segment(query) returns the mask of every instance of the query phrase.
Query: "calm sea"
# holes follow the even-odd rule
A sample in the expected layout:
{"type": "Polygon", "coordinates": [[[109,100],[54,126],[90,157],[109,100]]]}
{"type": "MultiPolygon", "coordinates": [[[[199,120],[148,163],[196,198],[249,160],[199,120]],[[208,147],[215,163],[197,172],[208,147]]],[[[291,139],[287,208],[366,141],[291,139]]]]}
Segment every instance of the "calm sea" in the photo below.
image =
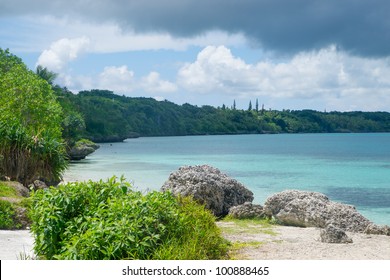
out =
{"type": "Polygon", "coordinates": [[[170,173],[184,165],[194,165],[207,164],[218,168],[223,172],[236,179],[252,190],[255,196],[255,203],[263,204],[267,197],[274,193],[289,189],[296,189],[322,192],[333,200],[354,205],[366,217],[377,223],[390,225],[390,134],[382,133],[372,134],[296,134],[262,135],[210,136],[164,137],[129,139],[122,143],[102,144],[100,149],[82,161],[71,164],[64,177],[69,181],[74,180],[105,179],[114,175],[123,175],[140,190],[158,190],[168,178],[170,173]]]}

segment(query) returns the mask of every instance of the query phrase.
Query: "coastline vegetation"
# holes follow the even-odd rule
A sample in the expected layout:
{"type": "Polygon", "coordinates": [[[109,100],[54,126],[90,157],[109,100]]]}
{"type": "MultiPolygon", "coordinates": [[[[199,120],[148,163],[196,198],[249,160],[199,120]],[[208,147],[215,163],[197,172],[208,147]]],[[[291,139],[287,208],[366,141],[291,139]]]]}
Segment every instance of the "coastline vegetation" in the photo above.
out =
{"type": "Polygon", "coordinates": [[[0,152],[0,177],[5,176],[12,180],[21,182],[26,186],[39,178],[49,183],[58,182],[67,165],[65,149],[60,125],[61,119],[61,107],[57,102],[50,85],[30,70],[26,66],[19,58],[13,55],[7,50],[0,49],[0,152]]]}
{"type": "Polygon", "coordinates": [[[79,131],[81,136],[96,142],[113,142],[139,136],[145,137],[152,136],[173,136],[196,135],[280,133],[332,133],[355,132],[390,132],[390,113],[386,112],[321,112],[310,110],[267,110],[256,107],[246,110],[238,110],[234,106],[230,108],[224,105],[218,108],[207,106],[200,107],[188,104],[178,105],[166,100],[158,101],[152,98],[134,98],[117,95],[107,90],[96,90],[84,91],[74,94],[58,87],[55,91],[61,104],[65,104],[84,118],[85,128],[79,131]]]}

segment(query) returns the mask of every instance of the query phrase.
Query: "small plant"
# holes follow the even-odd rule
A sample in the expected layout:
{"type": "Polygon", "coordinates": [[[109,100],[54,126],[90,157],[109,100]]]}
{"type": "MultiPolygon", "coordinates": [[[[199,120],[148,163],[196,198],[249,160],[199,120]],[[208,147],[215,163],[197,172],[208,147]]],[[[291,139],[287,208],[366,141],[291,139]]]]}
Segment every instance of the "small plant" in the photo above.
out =
{"type": "Polygon", "coordinates": [[[35,260],[37,259],[33,254],[26,252],[25,247],[23,251],[24,252],[19,252],[18,256],[17,254],[17,259],[20,260],[35,260]]]}
{"type": "Polygon", "coordinates": [[[107,181],[72,183],[55,188],[37,191],[32,194],[32,231],[35,237],[35,243],[34,250],[38,257],[46,259],[195,259],[216,259],[226,255],[227,244],[221,236],[213,216],[201,206],[189,199],[177,199],[171,193],[151,192],[146,194],[136,191],[122,178],[118,180],[114,177],[107,181]]]}

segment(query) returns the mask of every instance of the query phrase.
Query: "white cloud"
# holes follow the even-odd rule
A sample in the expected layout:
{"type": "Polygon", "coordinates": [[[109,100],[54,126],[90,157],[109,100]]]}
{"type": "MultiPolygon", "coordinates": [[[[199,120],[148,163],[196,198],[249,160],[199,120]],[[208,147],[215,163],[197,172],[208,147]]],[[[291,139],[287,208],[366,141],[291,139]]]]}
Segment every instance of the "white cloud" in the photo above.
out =
{"type": "Polygon", "coordinates": [[[173,83],[165,80],[162,80],[159,73],[153,71],[147,76],[142,78],[140,84],[140,85],[145,91],[150,92],[156,92],[163,93],[174,92],[177,90],[177,86],[173,83]]]}
{"type": "Polygon", "coordinates": [[[125,65],[118,67],[113,66],[105,67],[103,72],[100,74],[96,83],[98,88],[111,90],[117,93],[125,94],[130,92],[134,90],[135,85],[134,80],[134,72],[128,69],[129,68],[125,65]]]}
{"type": "Polygon", "coordinates": [[[246,91],[256,89],[258,80],[254,75],[258,74],[253,69],[253,65],[246,64],[244,61],[238,58],[234,57],[229,49],[223,46],[216,47],[214,46],[209,46],[205,48],[198,54],[197,59],[194,63],[188,63],[181,68],[178,73],[178,83],[187,90],[207,93],[212,91],[236,93],[242,90],[246,91]]]}
{"type": "MultiPolygon", "coordinates": [[[[171,93],[177,91],[177,86],[173,83],[169,81],[161,79],[159,72],[151,72],[146,76],[139,79],[136,78],[134,71],[130,70],[126,64],[121,66],[111,66],[105,67],[103,71],[100,74],[92,76],[73,76],[69,74],[63,74],[59,77],[63,85],[76,92],[82,90],[87,90],[95,88],[111,90],[118,94],[131,95],[129,94],[138,91],[143,91],[146,93],[158,94],[156,93],[171,93]]],[[[158,100],[160,99],[164,100],[166,98],[160,96],[155,98],[158,100]]]]}
{"type": "Polygon", "coordinates": [[[323,106],[343,110],[355,110],[360,108],[389,110],[390,102],[390,81],[386,78],[390,76],[390,61],[385,59],[370,59],[353,56],[339,50],[334,46],[311,52],[302,52],[285,62],[277,62],[266,60],[253,64],[249,64],[239,58],[234,56],[229,49],[223,46],[208,46],[201,51],[194,62],[185,64],[178,72],[178,84],[187,91],[211,94],[217,93],[232,94],[245,98],[256,97],[265,97],[269,99],[298,99],[304,102],[317,102],[317,106],[323,106]]]}
{"type": "Polygon", "coordinates": [[[81,54],[87,50],[90,44],[90,40],[86,36],[71,39],[67,38],[63,38],[58,40],[51,44],[49,49],[45,49],[39,57],[38,60],[37,65],[41,65],[53,71],[61,71],[69,62],[78,58],[81,54]]]}

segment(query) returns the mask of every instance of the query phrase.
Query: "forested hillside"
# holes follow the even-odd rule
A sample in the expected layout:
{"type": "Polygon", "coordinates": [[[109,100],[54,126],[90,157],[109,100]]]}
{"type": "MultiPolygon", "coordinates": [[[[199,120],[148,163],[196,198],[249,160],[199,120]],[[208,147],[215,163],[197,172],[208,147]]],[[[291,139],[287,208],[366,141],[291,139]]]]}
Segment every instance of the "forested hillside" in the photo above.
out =
{"type": "Polygon", "coordinates": [[[280,111],[256,109],[241,110],[225,107],[217,108],[210,106],[199,107],[188,104],[178,105],[168,101],[160,101],[150,98],[133,98],[117,95],[110,91],[102,90],[83,91],[78,94],[74,94],[64,89],[57,87],[55,91],[61,104],[71,112],[73,122],[77,123],[85,121],[85,127],[80,126],[82,136],[97,142],[114,141],[121,141],[129,137],[146,136],[200,135],[211,134],[238,134],[261,133],[323,133],[346,132],[390,132],[390,113],[386,112],[330,112],[326,113],[310,110],[291,111],[287,110],[280,111]]]}

